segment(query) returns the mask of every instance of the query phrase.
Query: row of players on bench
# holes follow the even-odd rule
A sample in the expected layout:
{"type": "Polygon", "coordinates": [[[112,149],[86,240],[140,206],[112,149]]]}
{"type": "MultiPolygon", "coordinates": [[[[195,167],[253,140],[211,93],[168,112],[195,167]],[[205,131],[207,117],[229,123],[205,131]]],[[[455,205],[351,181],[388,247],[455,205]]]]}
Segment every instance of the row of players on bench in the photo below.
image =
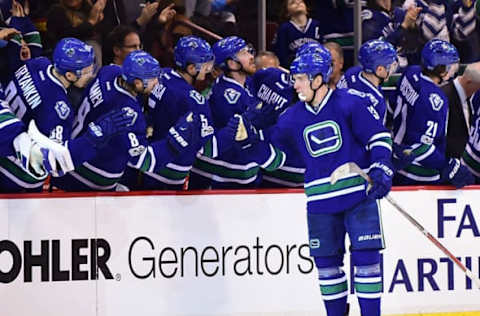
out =
{"type": "MultiPolygon", "coordinates": [[[[46,177],[51,174],[50,184],[60,189],[70,191],[156,189],[183,189],[188,178],[189,189],[271,187],[303,187],[306,173],[302,151],[313,157],[328,156],[347,144],[342,142],[342,133],[334,119],[309,126],[302,125],[300,121],[291,129],[303,129],[303,139],[278,139],[274,131],[283,112],[288,111],[296,97],[315,116],[333,100],[334,91],[327,87],[328,93],[319,100],[317,93],[327,82],[332,70],[331,54],[322,45],[315,42],[305,44],[298,51],[289,73],[278,68],[255,69],[252,49],[243,39],[233,36],[221,40],[211,46],[201,38],[189,36],[180,39],[174,50],[176,69],[161,69],[157,61],[144,51],[134,51],[127,56],[122,66],[112,65],[102,67],[94,78],[94,53],[92,48],[74,37],[62,39],[54,50],[53,63],[42,57],[31,60],[17,70],[14,78],[5,89],[3,107],[0,111],[1,151],[0,166],[0,192],[41,192],[46,177]],[[214,66],[223,71],[206,97],[194,89],[195,82],[203,80],[214,66]],[[77,110],[71,106],[66,89],[72,85],[85,89],[83,101],[77,110]],[[147,126],[153,127],[153,132],[147,139],[147,126]],[[148,100],[143,111],[141,104],[148,100]]],[[[443,80],[448,80],[459,61],[457,50],[450,43],[434,39],[427,43],[422,51],[423,65],[409,67],[399,80],[396,101],[392,111],[393,163],[396,184],[425,184],[450,183],[459,188],[474,182],[473,172],[479,167],[477,143],[468,144],[464,160],[445,157],[445,140],[448,105],[446,97],[438,86],[443,80]]],[[[364,43],[358,53],[361,66],[348,69],[336,88],[347,89],[353,97],[369,98],[369,112],[385,125],[387,108],[380,86],[396,69],[397,55],[392,45],[379,39],[364,43]]]]}

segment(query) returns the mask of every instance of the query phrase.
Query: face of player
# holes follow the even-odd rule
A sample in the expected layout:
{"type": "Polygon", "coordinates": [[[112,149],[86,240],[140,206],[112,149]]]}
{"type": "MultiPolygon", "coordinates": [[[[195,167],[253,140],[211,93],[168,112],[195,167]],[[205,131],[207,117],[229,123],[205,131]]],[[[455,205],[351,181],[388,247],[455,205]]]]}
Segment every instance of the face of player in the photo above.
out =
{"type": "Polygon", "coordinates": [[[378,77],[385,79],[383,80],[388,80],[389,77],[394,73],[395,73],[398,67],[398,62],[394,61],[396,62],[394,62],[386,67],[382,66],[377,67],[376,73],[378,77]]]}
{"type": "Polygon", "coordinates": [[[81,72],[81,76],[72,84],[75,86],[79,88],[84,88],[90,81],[93,77],[95,66],[95,64],[93,64],[89,66],[82,69],[81,72]]]}
{"type": "Polygon", "coordinates": [[[140,80],[136,79],[136,86],[138,87],[137,81],[139,82],[141,87],[143,87],[144,88],[137,89],[137,92],[142,94],[147,95],[151,93],[156,85],[158,84],[158,78],[152,78],[146,80],[146,84],[145,84],[140,80]]]}
{"type": "Polygon", "coordinates": [[[238,52],[236,56],[237,60],[241,65],[243,70],[248,74],[246,75],[252,75],[256,72],[256,68],[254,60],[254,53],[252,48],[248,46],[246,46],[238,52]]]}
{"type": "Polygon", "coordinates": [[[307,10],[305,2],[302,0],[288,0],[287,3],[287,11],[289,16],[292,16],[300,14],[307,14],[307,10]]]}
{"type": "Polygon", "coordinates": [[[309,78],[307,74],[297,74],[293,75],[294,84],[294,88],[300,100],[310,102],[313,98],[314,92],[311,88],[311,83],[309,78]]]}
{"type": "Polygon", "coordinates": [[[133,32],[127,35],[124,40],[123,46],[119,48],[114,50],[114,52],[119,62],[123,63],[124,60],[129,53],[133,51],[143,49],[140,39],[137,33],[133,32]]]}

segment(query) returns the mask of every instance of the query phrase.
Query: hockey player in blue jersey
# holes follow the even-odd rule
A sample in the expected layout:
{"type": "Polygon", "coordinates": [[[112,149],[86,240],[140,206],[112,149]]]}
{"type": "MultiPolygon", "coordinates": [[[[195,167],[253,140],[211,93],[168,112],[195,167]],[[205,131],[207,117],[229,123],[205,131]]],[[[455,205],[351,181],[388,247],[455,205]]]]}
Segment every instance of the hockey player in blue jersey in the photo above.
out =
{"type": "Polygon", "coordinates": [[[323,42],[323,37],[321,33],[321,29],[320,22],[307,16],[307,6],[303,0],[285,0],[287,14],[289,21],[280,25],[273,41],[274,49],[273,49],[280,61],[281,66],[288,68],[289,64],[293,59],[298,49],[304,44],[311,41],[323,42]]]}
{"type": "Polygon", "coordinates": [[[360,47],[358,59],[361,65],[352,67],[348,69],[338,83],[336,87],[356,90],[370,98],[383,122],[385,122],[387,107],[385,99],[380,87],[384,81],[388,79],[390,75],[396,71],[398,63],[396,51],[392,44],[381,40],[372,40],[365,43],[360,47]]]}
{"type": "Polygon", "coordinates": [[[393,130],[395,146],[396,168],[400,170],[396,173],[395,182],[400,185],[419,184],[451,183],[458,188],[473,183],[473,177],[466,167],[461,164],[458,158],[446,158],[446,128],[448,116],[448,100],[438,85],[453,76],[457,69],[459,60],[456,48],[450,43],[437,39],[433,39],[426,44],[422,51],[422,66],[410,66],[404,73],[397,85],[396,105],[394,111],[394,123],[393,130]]]}
{"type": "MultiPolygon", "coordinates": [[[[257,71],[252,78],[252,84],[253,90],[257,98],[262,101],[262,107],[259,114],[263,119],[259,122],[255,122],[254,113],[248,112],[247,119],[259,129],[265,129],[276,124],[279,116],[290,106],[293,99],[293,89],[290,75],[286,72],[278,68],[266,68],[257,71]]],[[[304,165],[300,155],[296,154],[294,150],[290,154],[290,146],[287,144],[276,146],[287,154],[287,159],[281,167],[272,171],[262,170],[262,180],[261,187],[267,188],[282,187],[302,187],[304,182],[304,165]]]]}
{"type": "Polygon", "coordinates": [[[340,89],[333,90],[328,87],[328,78],[331,72],[331,59],[330,55],[307,54],[296,57],[289,69],[294,79],[294,87],[301,101],[288,108],[279,118],[278,122],[268,134],[270,142],[274,144],[292,144],[305,162],[305,191],[307,198],[307,206],[310,252],[318,269],[320,290],[324,301],[328,316],[343,316],[346,311],[348,291],[347,277],[342,269],[345,250],[345,234],[348,233],[351,241],[351,250],[355,272],[353,279],[362,315],[380,316],[380,298],[382,290],[382,270],[379,251],[384,248],[378,200],[386,195],[390,189],[393,175],[391,164],[391,138],[369,98],[362,97],[352,90],[340,89]],[[335,184],[330,184],[330,176],[335,169],[346,162],[354,162],[367,171],[372,181],[372,185],[369,189],[365,180],[357,174],[348,175],[335,184]]]}
{"type": "MultiPolygon", "coordinates": [[[[116,121],[107,122],[110,118],[104,117],[107,121],[103,121],[105,127],[111,123],[112,129],[105,130],[101,136],[90,130],[84,137],[69,142],[73,118],[73,110],[67,97],[66,90],[71,84],[81,88],[87,84],[93,71],[94,53],[91,47],[74,38],[67,38],[61,40],[56,46],[53,56],[53,66],[47,58],[36,58],[27,62],[15,72],[14,78],[5,89],[6,99],[11,109],[26,126],[33,126],[33,134],[40,137],[33,140],[50,149],[46,152],[46,158],[53,154],[54,159],[47,167],[47,171],[56,173],[58,163],[60,170],[72,169],[75,164],[79,164],[86,154],[83,148],[86,145],[95,146],[110,138],[110,132],[115,133],[116,121]]],[[[20,192],[41,191],[46,174],[37,178],[22,171],[22,164],[24,160],[19,160],[12,157],[0,160],[0,186],[3,191],[20,192]]],[[[19,148],[18,152],[28,152],[28,148],[19,148]]],[[[28,142],[21,142],[20,145],[30,146],[28,142]]],[[[92,123],[96,129],[100,126],[92,123]]],[[[117,118],[121,120],[121,115],[117,118]]]]}
{"type": "Polygon", "coordinates": [[[114,65],[103,67],[87,90],[85,96],[74,123],[73,138],[82,137],[88,128],[90,122],[94,121],[106,112],[119,109],[128,108],[130,115],[135,118],[128,130],[118,134],[92,158],[62,177],[52,179],[52,184],[62,189],[70,191],[103,190],[127,190],[118,184],[128,163],[133,167],[142,171],[152,172],[164,167],[165,165],[190,147],[190,143],[199,133],[199,127],[200,118],[195,115],[185,116],[180,119],[177,125],[170,128],[166,139],[160,141],[149,143],[146,138],[146,122],[137,98],[141,94],[149,94],[158,82],[160,67],[157,61],[148,53],[141,51],[135,51],[127,55],[122,67],[114,65]]]}
{"type": "Polygon", "coordinates": [[[205,157],[213,157],[230,145],[225,137],[232,140],[234,136],[227,133],[236,131],[231,129],[223,130],[216,130],[214,135],[211,123],[211,115],[208,100],[193,88],[194,82],[204,80],[206,75],[212,70],[214,63],[214,55],[211,47],[205,40],[194,36],[187,36],[179,39],[174,50],[175,69],[166,69],[162,77],[162,82],[157,85],[149,97],[148,106],[148,120],[153,129],[152,141],[160,140],[165,138],[170,128],[186,113],[191,112],[199,116],[204,129],[211,129],[204,132],[210,133],[211,137],[200,137],[196,144],[192,144],[189,149],[176,159],[168,163],[165,168],[152,172],[144,172],[142,189],[164,189],[177,190],[182,189],[197,154],[200,149],[205,157]]]}
{"type": "MultiPolygon", "coordinates": [[[[18,167],[24,170],[23,174],[27,175],[32,178],[40,181],[44,180],[47,173],[44,167],[44,159],[49,157],[45,157],[40,146],[31,140],[31,137],[27,134],[25,126],[22,121],[17,118],[11,111],[7,102],[4,101],[3,92],[1,92],[0,101],[0,159],[11,159],[18,162],[18,167]]],[[[12,191],[17,191],[17,190],[2,188],[1,192],[12,191]]]]}
{"type": "MultiPolygon", "coordinates": [[[[255,71],[254,57],[250,46],[242,38],[232,36],[221,40],[214,44],[213,49],[215,56],[215,64],[223,70],[224,74],[217,79],[210,93],[209,100],[214,128],[222,130],[236,114],[240,115],[250,109],[255,109],[260,102],[255,96],[250,83],[250,77],[255,71]]],[[[207,188],[211,182],[212,188],[244,188],[257,186],[260,181],[259,168],[270,169],[276,169],[283,160],[283,152],[272,149],[268,159],[262,160],[257,159],[257,153],[254,146],[245,150],[235,145],[232,149],[219,155],[215,160],[203,155],[199,156],[195,163],[191,173],[190,184],[191,188],[207,188]]]]}

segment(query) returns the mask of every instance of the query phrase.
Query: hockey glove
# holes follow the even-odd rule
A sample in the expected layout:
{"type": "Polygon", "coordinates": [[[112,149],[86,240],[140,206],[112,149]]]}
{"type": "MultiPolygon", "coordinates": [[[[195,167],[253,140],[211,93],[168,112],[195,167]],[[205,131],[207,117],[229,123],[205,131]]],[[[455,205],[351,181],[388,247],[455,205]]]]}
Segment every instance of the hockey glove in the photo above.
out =
{"type": "Polygon", "coordinates": [[[250,107],[244,112],[242,116],[252,123],[252,125],[259,129],[265,129],[273,125],[277,122],[280,112],[275,110],[275,104],[259,103],[254,107],[250,107]]]}
{"type": "Polygon", "coordinates": [[[370,166],[370,170],[368,174],[371,180],[371,185],[367,190],[367,198],[374,200],[382,198],[387,195],[390,190],[392,185],[393,171],[388,162],[382,161],[378,161],[380,162],[375,162],[370,166]]]}
{"type": "Polygon", "coordinates": [[[401,170],[403,169],[412,163],[415,159],[416,158],[409,146],[393,143],[393,151],[392,160],[394,168],[394,170],[401,170]]]}
{"type": "Polygon", "coordinates": [[[21,162],[22,168],[35,178],[39,180],[43,180],[51,170],[50,164],[55,162],[53,154],[49,151],[41,147],[30,138],[27,133],[21,133],[13,140],[13,145],[17,153],[17,159],[21,162]]]}
{"type": "Polygon", "coordinates": [[[236,114],[234,117],[238,117],[238,124],[236,136],[235,135],[236,146],[241,149],[245,149],[250,147],[258,143],[261,139],[260,135],[256,128],[250,122],[245,116],[236,114]]]}
{"type": "Polygon", "coordinates": [[[199,115],[189,112],[182,117],[177,121],[176,125],[170,128],[167,135],[167,140],[169,144],[178,155],[198,144],[201,137],[201,121],[199,115]]]}
{"type": "Polygon", "coordinates": [[[102,148],[107,145],[112,137],[127,131],[131,128],[129,127],[135,124],[138,114],[136,111],[129,107],[125,107],[120,110],[114,110],[102,116],[95,122],[89,123],[85,136],[92,146],[98,149],[102,148]]]}
{"type": "Polygon", "coordinates": [[[465,166],[461,164],[460,160],[456,158],[450,158],[448,165],[441,170],[441,177],[444,182],[448,182],[455,186],[458,189],[463,187],[467,185],[474,184],[475,179],[472,173],[465,166]]]}

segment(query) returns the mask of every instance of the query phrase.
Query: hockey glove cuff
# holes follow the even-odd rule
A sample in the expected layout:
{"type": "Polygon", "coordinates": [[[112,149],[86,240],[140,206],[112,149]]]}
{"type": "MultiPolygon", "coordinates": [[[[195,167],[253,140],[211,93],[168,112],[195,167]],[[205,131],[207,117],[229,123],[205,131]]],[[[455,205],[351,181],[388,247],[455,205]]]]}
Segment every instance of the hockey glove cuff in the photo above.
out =
{"type": "Polygon", "coordinates": [[[443,182],[447,182],[453,185],[458,189],[463,187],[467,185],[474,184],[475,180],[474,176],[468,169],[468,168],[461,164],[460,160],[456,158],[449,158],[448,165],[441,170],[441,176],[443,182]]]}
{"type": "Polygon", "coordinates": [[[367,190],[367,197],[373,200],[382,198],[387,195],[390,190],[392,185],[393,171],[391,166],[389,162],[385,161],[379,161],[374,163],[370,166],[370,170],[368,174],[371,180],[371,186],[367,190]]]}

